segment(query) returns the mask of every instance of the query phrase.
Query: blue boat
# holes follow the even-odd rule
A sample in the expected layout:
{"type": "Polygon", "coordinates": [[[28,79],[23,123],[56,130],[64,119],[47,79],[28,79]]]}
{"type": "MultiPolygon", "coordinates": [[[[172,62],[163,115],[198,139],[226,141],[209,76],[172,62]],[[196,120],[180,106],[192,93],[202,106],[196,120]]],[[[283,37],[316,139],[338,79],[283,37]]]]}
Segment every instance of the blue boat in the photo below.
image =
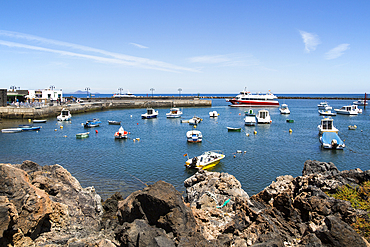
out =
{"type": "Polygon", "coordinates": [[[99,119],[95,119],[95,118],[92,120],[87,120],[85,124],[84,125],[83,123],[84,127],[88,128],[92,127],[96,127],[100,126],[101,122],[99,119]]]}
{"type": "Polygon", "coordinates": [[[320,142],[322,143],[322,147],[326,149],[343,149],[345,146],[344,142],[341,140],[337,133],[333,132],[324,132],[320,138],[320,142]]]}
{"type": "Polygon", "coordinates": [[[40,126],[24,125],[19,125],[19,128],[23,130],[21,131],[27,131],[36,130],[40,130],[41,127],[40,126]]]}

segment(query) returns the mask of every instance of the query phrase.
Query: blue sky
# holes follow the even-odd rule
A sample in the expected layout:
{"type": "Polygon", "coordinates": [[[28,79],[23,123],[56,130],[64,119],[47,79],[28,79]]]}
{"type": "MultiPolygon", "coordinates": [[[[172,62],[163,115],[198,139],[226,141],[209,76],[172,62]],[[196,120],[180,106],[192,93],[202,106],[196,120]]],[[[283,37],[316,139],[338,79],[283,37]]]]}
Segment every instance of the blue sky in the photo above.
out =
{"type": "Polygon", "coordinates": [[[370,22],[369,17],[370,1],[216,1],[82,1],[18,1],[0,1],[0,88],[20,87],[24,89],[41,89],[53,86],[67,93],[90,88],[91,92],[110,93],[118,92],[118,88],[134,93],[151,93],[150,89],[155,88],[154,93],[177,93],[180,87],[183,93],[237,93],[246,87],[250,91],[282,93],[359,93],[370,92],[370,22]]]}

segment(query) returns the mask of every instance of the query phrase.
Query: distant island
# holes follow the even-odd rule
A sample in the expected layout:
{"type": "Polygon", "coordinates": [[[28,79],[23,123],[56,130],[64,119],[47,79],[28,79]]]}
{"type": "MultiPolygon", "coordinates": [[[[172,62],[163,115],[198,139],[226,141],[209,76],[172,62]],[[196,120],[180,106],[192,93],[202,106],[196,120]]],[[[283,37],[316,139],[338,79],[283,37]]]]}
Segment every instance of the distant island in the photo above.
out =
{"type": "MultiPolygon", "coordinates": [[[[86,91],[76,90],[78,91],[67,93],[65,94],[86,94],[86,91]]],[[[97,92],[95,93],[91,93],[90,91],[90,94],[101,94],[97,92]]]]}

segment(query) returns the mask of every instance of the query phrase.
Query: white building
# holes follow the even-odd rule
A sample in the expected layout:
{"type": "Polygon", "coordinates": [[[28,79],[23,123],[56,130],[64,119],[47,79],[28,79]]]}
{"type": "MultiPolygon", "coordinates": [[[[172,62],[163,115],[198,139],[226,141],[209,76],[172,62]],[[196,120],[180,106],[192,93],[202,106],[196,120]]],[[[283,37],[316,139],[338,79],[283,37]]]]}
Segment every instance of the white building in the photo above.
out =
{"type": "Polygon", "coordinates": [[[58,90],[46,89],[42,89],[44,90],[28,90],[28,94],[27,98],[28,98],[33,101],[37,100],[39,101],[43,100],[52,101],[61,101],[63,100],[63,96],[62,89],[58,90]]]}

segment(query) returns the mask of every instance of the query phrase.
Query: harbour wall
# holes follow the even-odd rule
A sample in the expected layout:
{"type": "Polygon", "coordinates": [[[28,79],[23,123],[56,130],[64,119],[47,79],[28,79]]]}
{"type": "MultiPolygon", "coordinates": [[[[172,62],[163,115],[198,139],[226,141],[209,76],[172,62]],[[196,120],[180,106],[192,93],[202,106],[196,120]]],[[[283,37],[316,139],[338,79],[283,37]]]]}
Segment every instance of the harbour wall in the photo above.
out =
{"type": "Polygon", "coordinates": [[[64,108],[69,110],[72,114],[89,112],[94,111],[100,111],[112,109],[137,108],[145,108],[149,107],[158,108],[185,107],[212,107],[212,101],[193,97],[179,97],[175,98],[171,97],[155,97],[151,98],[145,97],[139,97],[137,98],[82,98],[80,103],[76,103],[73,99],[69,99],[69,101],[64,104],[56,104],[51,103],[46,106],[40,107],[18,107],[14,106],[0,107],[0,118],[9,119],[35,119],[51,117],[55,117],[60,114],[61,110],[64,108]]]}

